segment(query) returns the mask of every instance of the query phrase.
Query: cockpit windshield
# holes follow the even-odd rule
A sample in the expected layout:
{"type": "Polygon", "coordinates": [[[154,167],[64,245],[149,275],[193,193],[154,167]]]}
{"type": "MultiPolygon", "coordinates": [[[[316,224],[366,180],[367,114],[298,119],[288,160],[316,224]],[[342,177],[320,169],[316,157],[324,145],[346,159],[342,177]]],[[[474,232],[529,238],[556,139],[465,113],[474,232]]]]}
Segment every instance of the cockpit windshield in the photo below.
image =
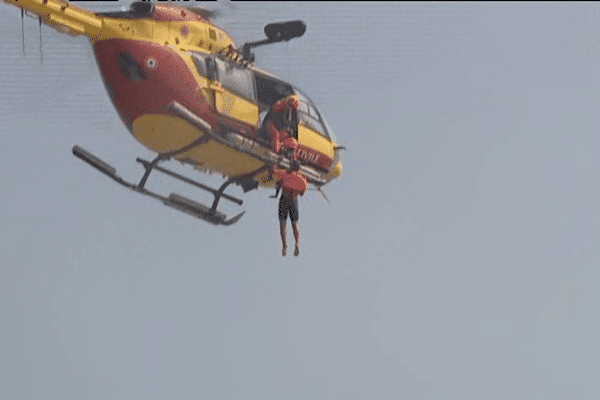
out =
{"type": "Polygon", "coordinates": [[[300,120],[300,124],[304,125],[320,134],[329,140],[334,140],[333,133],[313,102],[303,93],[298,89],[294,87],[294,94],[298,97],[300,102],[298,115],[300,120]]]}
{"type": "Polygon", "coordinates": [[[219,79],[225,88],[240,96],[258,104],[261,122],[263,120],[273,104],[282,98],[295,94],[299,100],[298,118],[300,124],[314,131],[330,141],[337,141],[330,127],[313,102],[302,92],[288,83],[269,75],[255,70],[251,74],[249,70],[235,66],[203,53],[195,52],[189,52],[199,74],[211,80],[219,79]]]}
{"type": "Polygon", "coordinates": [[[321,119],[327,130],[330,140],[336,143],[338,143],[337,137],[336,136],[334,132],[323,115],[321,113],[321,119]]]}

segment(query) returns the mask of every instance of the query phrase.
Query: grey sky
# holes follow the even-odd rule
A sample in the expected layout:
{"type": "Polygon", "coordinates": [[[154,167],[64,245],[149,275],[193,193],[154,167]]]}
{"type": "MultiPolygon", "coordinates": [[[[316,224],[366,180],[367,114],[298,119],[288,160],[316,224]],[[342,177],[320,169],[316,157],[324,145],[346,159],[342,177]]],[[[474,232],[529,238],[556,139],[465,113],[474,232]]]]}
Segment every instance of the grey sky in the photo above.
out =
{"type": "MultiPolygon", "coordinates": [[[[43,63],[40,67],[37,20],[25,19],[26,56],[22,55],[20,12],[15,8],[0,4],[0,113],[2,140],[0,158],[0,399],[342,399],[547,400],[600,398],[600,229],[598,161],[600,122],[600,6],[594,3],[378,3],[238,2],[222,19],[238,44],[260,38],[265,23],[302,18],[309,28],[302,39],[257,50],[257,64],[296,84],[324,110],[341,143],[347,146],[343,177],[326,188],[331,205],[311,191],[301,199],[302,256],[281,259],[275,203],[266,191],[248,193],[244,200],[245,217],[232,228],[216,228],[126,190],[70,155],[76,143],[112,163],[123,177],[136,180],[143,172],[134,157],[152,157],[125,129],[105,92],[88,42],[43,28],[43,63]]],[[[210,201],[210,197],[155,176],[149,184],[163,193],[176,191],[210,201]]],[[[93,10],[101,5],[79,3],[93,10]]],[[[193,176],[195,171],[174,167],[193,176]]],[[[218,185],[218,177],[205,178],[218,185]]]]}

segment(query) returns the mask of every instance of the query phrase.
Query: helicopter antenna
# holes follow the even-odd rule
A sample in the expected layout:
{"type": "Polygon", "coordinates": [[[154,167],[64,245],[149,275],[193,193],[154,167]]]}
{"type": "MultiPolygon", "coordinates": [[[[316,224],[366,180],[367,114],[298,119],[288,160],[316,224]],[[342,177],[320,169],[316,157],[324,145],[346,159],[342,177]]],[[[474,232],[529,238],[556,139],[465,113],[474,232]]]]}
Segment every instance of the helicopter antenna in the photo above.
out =
{"type": "Polygon", "coordinates": [[[40,46],[40,63],[41,65],[43,61],[42,44],[42,19],[40,15],[38,20],[39,22],[39,28],[40,46]]]}
{"type": "Polygon", "coordinates": [[[25,9],[21,8],[22,30],[22,37],[23,53],[23,57],[25,57],[25,48],[24,31],[24,10],[25,9]]]}
{"type": "Polygon", "coordinates": [[[326,195],[322,188],[321,187],[318,187],[314,188],[309,188],[306,190],[311,190],[318,191],[327,202],[327,203],[331,203],[329,199],[326,195]]]}
{"type": "Polygon", "coordinates": [[[319,187],[318,190],[319,192],[328,203],[330,203],[330,201],[327,196],[326,196],[324,191],[323,191],[321,187],[319,187]]]}

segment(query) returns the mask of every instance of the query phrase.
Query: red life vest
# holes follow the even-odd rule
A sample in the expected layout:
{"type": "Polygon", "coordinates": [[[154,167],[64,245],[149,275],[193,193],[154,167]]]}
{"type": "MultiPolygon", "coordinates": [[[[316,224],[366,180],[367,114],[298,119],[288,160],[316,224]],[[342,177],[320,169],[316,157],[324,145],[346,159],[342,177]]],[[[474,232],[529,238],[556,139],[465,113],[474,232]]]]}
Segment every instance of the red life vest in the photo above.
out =
{"type": "Polygon", "coordinates": [[[295,171],[290,173],[285,170],[276,169],[272,172],[278,176],[281,183],[282,189],[285,193],[295,195],[303,195],[307,188],[307,180],[299,171],[295,171]]]}

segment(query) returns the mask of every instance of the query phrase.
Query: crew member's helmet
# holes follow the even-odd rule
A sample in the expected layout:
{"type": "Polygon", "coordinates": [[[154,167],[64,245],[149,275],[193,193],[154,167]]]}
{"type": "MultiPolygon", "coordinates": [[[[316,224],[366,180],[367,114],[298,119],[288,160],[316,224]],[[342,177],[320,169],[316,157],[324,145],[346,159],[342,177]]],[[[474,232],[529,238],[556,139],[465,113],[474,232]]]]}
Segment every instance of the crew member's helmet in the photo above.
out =
{"type": "Polygon", "coordinates": [[[299,102],[298,97],[294,94],[292,94],[277,101],[273,106],[274,111],[277,112],[281,112],[285,110],[286,109],[292,109],[292,108],[296,110],[299,108],[299,102]]]}

